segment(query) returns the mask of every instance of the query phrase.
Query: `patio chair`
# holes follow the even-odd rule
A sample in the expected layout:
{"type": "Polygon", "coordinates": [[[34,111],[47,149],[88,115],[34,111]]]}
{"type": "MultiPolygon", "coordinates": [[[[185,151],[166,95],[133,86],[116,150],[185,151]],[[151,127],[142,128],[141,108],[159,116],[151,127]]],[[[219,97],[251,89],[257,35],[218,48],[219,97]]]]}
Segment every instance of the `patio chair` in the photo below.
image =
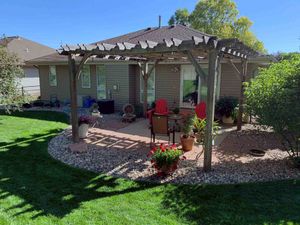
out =
{"type": "Polygon", "coordinates": [[[169,140],[168,141],[170,144],[170,137],[172,133],[173,135],[173,144],[175,144],[175,130],[171,128],[169,128],[168,120],[168,116],[166,115],[159,115],[153,114],[152,116],[152,120],[150,128],[151,130],[151,142],[153,139],[153,143],[155,143],[155,139],[156,135],[164,135],[168,136],[169,140]]]}
{"type": "Polygon", "coordinates": [[[205,119],[206,117],[206,103],[204,101],[200,102],[200,103],[196,105],[195,110],[195,112],[198,118],[201,119],[205,119]]]}
{"type": "Polygon", "coordinates": [[[167,101],[164,99],[157,99],[155,102],[155,108],[150,110],[147,112],[147,116],[149,120],[149,121],[151,125],[152,119],[152,117],[154,114],[159,115],[168,115],[170,112],[168,108],[167,101]]]}

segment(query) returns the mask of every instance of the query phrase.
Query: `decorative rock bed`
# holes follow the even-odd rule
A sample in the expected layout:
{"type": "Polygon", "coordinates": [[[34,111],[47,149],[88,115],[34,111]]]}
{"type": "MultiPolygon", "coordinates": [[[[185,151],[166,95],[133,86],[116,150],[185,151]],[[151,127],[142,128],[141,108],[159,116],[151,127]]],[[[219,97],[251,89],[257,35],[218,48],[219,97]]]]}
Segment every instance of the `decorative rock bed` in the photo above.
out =
{"type": "Polygon", "coordinates": [[[252,129],[240,132],[231,132],[225,139],[220,146],[214,149],[213,156],[212,171],[207,173],[202,172],[203,155],[198,159],[181,161],[177,170],[172,176],[162,178],[156,176],[155,171],[151,168],[147,156],[149,148],[145,141],[134,141],[124,138],[119,139],[115,136],[103,136],[91,137],[87,144],[87,151],[80,153],[73,153],[69,148],[71,141],[70,129],[69,128],[50,141],[48,150],[51,156],[69,165],[89,170],[91,171],[104,173],[112,176],[130,179],[164,183],[168,182],[173,183],[187,183],[191,184],[208,183],[216,184],[250,182],[265,181],[287,179],[296,179],[300,178],[300,170],[289,165],[288,154],[280,149],[281,146],[274,135],[269,132],[259,132],[252,129]],[[254,157],[249,154],[249,149],[262,149],[267,153],[262,157],[254,157]]]}

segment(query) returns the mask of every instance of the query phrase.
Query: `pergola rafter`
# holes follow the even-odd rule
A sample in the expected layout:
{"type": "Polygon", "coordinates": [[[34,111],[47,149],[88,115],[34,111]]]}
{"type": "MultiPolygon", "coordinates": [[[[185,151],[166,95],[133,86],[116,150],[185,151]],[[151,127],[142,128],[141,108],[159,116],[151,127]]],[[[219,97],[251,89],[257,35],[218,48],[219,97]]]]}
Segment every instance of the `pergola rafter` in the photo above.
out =
{"type": "MultiPolygon", "coordinates": [[[[69,64],[71,88],[72,129],[74,143],[78,141],[77,105],[76,92],[76,74],[79,75],[83,65],[84,65],[89,57],[94,56],[108,59],[112,58],[116,60],[133,60],[137,62],[141,69],[144,80],[144,110],[146,110],[147,102],[147,81],[151,72],[147,67],[150,62],[154,63],[153,70],[158,63],[162,61],[183,60],[188,60],[193,64],[198,75],[207,82],[208,90],[206,102],[207,102],[207,128],[205,132],[204,155],[204,170],[208,172],[211,168],[212,140],[212,129],[214,118],[215,92],[216,80],[219,73],[220,63],[222,57],[231,58],[239,58],[244,63],[249,56],[256,56],[258,53],[248,47],[237,39],[218,39],[214,36],[206,35],[193,36],[189,39],[183,40],[176,38],[163,39],[160,43],[150,40],[141,40],[137,43],[121,42],[113,44],[106,43],[69,45],[63,45],[58,51],[60,55],[69,55],[69,64]],[[203,70],[199,62],[202,58],[208,58],[208,76],[203,70]],[[75,67],[74,55],[79,55],[83,56],[79,67],[75,67]]],[[[246,67],[243,67],[243,79],[245,76],[246,67]]]]}

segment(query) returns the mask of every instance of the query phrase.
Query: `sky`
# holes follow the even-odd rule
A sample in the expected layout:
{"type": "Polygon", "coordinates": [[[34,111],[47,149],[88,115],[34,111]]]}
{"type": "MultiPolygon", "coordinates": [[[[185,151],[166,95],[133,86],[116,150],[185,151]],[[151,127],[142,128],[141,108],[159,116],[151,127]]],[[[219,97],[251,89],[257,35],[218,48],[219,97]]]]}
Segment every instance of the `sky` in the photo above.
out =
{"type": "MultiPolygon", "coordinates": [[[[108,1],[98,0],[13,0],[7,1],[1,0],[0,7],[0,35],[12,36],[17,35],[56,48],[63,44],[91,43],[148,27],[154,26],[158,26],[158,15],[162,15],[162,24],[166,25],[171,15],[179,8],[186,8],[191,12],[194,8],[198,0],[110,0],[108,1]]],[[[235,0],[237,6],[241,16],[247,16],[253,23],[252,30],[259,39],[264,42],[265,46],[269,53],[299,51],[300,47],[300,0],[235,0]]]]}

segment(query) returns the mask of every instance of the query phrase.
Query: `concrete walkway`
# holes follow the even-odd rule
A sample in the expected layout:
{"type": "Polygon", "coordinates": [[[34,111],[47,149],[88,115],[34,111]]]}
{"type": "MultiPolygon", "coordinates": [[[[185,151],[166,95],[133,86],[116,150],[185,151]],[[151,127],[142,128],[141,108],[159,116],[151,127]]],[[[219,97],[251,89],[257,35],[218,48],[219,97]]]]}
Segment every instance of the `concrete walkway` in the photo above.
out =
{"type": "MultiPolygon", "coordinates": [[[[138,137],[141,137],[144,141],[146,137],[147,139],[148,137],[148,142],[150,142],[150,133],[149,124],[148,120],[142,119],[138,119],[138,120],[123,128],[117,130],[117,132],[126,134],[138,137]]],[[[236,127],[234,126],[224,126],[218,131],[218,135],[216,137],[214,141],[214,145],[216,146],[220,145],[230,132],[236,129],[236,127]]],[[[157,140],[158,142],[163,141],[168,141],[168,137],[166,136],[157,136],[157,140]]],[[[175,136],[175,141],[176,143],[180,143],[180,137],[181,133],[176,131],[175,136]]]]}

